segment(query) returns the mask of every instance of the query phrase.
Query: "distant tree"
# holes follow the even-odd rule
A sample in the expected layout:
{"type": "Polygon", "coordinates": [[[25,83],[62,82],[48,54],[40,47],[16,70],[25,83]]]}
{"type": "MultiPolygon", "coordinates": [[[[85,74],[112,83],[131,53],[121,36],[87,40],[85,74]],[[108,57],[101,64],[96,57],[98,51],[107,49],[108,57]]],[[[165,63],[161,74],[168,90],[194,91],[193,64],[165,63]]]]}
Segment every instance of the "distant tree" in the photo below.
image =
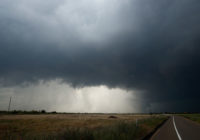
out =
{"type": "Polygon", "coordinates": [[[25,113],[32,114],[38,114],[39,112],[35,110],[30,111],[32,112],[27,112],[25,113]]]}
{"type": "Polygon", "coordinates": [[[116,119],[117,117],[112,115],[107,118],[109,118],[116,119]]]}

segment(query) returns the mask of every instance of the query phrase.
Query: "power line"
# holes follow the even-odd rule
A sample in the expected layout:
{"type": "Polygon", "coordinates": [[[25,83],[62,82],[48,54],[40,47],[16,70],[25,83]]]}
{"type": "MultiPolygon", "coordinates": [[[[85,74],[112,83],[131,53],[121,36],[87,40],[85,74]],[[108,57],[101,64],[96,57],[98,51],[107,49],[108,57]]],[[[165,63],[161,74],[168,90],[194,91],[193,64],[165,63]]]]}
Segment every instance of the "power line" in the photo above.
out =
{"type": "Polygon", "coordinates": [[[10,110],[11,101],[12,97],[10,97],[8,109],[8,113],[10,110]]]}

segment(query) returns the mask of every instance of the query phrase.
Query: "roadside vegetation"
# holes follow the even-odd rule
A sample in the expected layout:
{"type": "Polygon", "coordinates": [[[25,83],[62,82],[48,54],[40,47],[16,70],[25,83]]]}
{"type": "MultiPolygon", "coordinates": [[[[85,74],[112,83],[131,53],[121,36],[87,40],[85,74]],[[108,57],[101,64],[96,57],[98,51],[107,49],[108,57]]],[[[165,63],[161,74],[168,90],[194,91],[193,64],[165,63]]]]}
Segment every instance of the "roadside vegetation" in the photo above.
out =
{"type": "Polygon", "coordinates": [[[119,114],[40,114],[38,115],[0,115],[0,139],[7,140],[7,139],[12,140],[46,140],[79,140],[124,140],[143,139],[156,129],[155,128],[167,119],[167,116],[157,115],[137,115],[123,114],[125,115],[119,114]]]}
{"type": "Polygon", "coordinates": [[[200,123],[200,113],[196,113],[198,114],[180,114],[180,116],[182,116],[196,122],[200,123]]]}

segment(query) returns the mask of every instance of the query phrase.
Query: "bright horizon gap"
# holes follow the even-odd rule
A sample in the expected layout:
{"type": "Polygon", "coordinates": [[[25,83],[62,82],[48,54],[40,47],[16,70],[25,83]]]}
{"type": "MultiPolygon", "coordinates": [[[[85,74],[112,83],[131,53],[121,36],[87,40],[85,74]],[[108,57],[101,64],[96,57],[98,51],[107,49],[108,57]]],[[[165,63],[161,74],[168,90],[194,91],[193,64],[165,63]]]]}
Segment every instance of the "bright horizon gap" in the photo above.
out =
{"type": "Polygon", "coordinates": [[[56,79],[58,80],[53,80],[49,82],[44,82],[42,81],[37,84],[24,87],[16,86],[17,87],[4,88],[0,89],[0,91],[5,97],[0,99],[1,110],[5,110],[8,105],[6,99],[12,97],[11,110],[40,110],[44,109],[48,112],[55,111],[60,112],[89,113],[132,113],[140,111],[139,101],[133,91],[129,91],[118,88],[109,88],[103,85],[99,86],[95,86],[78,88],[74,88],[67,84],[62,82],[62,80],[56,79]],[[40,96],[46,97],[42,99],[40,96]]]}

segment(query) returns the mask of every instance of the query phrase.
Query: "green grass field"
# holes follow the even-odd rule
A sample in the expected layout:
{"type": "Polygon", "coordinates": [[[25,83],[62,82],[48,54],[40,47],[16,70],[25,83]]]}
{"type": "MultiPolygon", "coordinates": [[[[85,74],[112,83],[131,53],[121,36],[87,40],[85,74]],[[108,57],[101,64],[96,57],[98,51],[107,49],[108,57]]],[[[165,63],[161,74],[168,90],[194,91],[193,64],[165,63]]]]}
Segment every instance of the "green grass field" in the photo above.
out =
{"type": "Polygon", "coordinates": [[[200,123],[200,114],[179,114],[182,116],[196,122],[200,123]]]}
{"type": "Polygon", "coordinates": [[[114,117],[108,114],[48,114],[38,115],[0,115],[0,139],[5,140],[9,139],[10,140],[52,140],[85,140],[127,140],[142,139],[150,133],[154,131],[155,128],[165,120],[168,118],[166,116],[156,115],[123,115],[115,114],[114,117]],[[136,124],[136,120],[138,120],[137,126],[136,124]]]}

